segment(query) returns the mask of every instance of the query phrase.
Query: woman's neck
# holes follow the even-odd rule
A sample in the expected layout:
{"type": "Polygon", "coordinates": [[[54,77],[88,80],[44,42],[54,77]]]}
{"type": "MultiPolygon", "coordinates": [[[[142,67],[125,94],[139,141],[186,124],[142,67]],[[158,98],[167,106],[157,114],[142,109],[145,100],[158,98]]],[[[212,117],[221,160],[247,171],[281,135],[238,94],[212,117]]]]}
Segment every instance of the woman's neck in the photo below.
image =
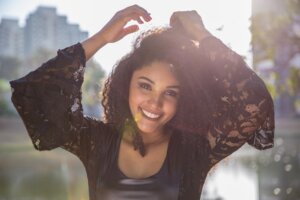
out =
{"type": "MultiPolygon", "coordinates": [[[[140,135],[142,138],[144,146],[147,148],[151,147],[156,146],[169,141],[171,134],[171,132],[169,131],[163,131],[165,132],[149,133],[140,133],[140,135]]],[[[122,140],[129,144],[133,145],[134,138],[134,134],[133,134],[126,132],[123,135],[123,136],[122,140]]]]}

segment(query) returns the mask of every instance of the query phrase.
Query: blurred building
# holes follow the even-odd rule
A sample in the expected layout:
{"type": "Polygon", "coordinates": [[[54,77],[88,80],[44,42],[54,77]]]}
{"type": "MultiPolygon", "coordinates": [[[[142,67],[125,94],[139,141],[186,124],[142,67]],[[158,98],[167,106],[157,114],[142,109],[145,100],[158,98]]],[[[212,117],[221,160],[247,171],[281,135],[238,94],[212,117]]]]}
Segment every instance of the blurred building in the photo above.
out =
{"type": "Polygon", "coordinates": [[[26,22],[24,28],[20,27],[17,20],[13,19],[2,19],[0,26],[0,55],[8,56],[12,56],[16,57],[21,58],[27,57],[32,55],[39,51],[39,49],[56,50],[81,41],[88,37],[88,32],[80,30],[79,24],[71,24],[67,21],[67,17],[62,15],[58,15],[55,7],[47,7],[39,6],[37,10],[32,13],[27,17],[26,22]]]}
{"type": "MultiPolygon", "coordinates": [[[[18,19],[2,18],[0,24],[0,81],[4,80],[5,86],[0,87],[0,116],[3,110],[7,110],[12,113],[16,113],[15,112],[10,100],[11,93],[9,87],[8,80],[12,80],[25,75],[30,71],[34,70],[44,62],[56,55],[56,51],[71,45],[82,41],[88,37],[88,31],[81,31],[79,24],[69,23],[67,16],[58,14],[56,7],[50,7],[40,6],[33,12],[28,15],[24,27],[20,27],[18,19]]],[[[90,105],[91,110],[85,109],[88,111],[92,110],[96,114],[96,109],[92,106],[97,106],[97,116],[100,115],[99,107],[100,103],[96,101],[95,105],[90,105]]],[[[93,74],[97,74],[98,71],[102,72],[101,66],[93,68],[93,74]]],[[[104,74],[103,72],[101,78],[103,78],[104,74]]],[[[96,85],[99,82],[95,82],[96,85]]]]}
{"type": "Polygon", "coordinates": [[[0,55],[6,56],[9,57],[23,57],[24,53],[24,35],[23,28],[20,27],[17,19],[2,19],[0,25],[0,55]]]}

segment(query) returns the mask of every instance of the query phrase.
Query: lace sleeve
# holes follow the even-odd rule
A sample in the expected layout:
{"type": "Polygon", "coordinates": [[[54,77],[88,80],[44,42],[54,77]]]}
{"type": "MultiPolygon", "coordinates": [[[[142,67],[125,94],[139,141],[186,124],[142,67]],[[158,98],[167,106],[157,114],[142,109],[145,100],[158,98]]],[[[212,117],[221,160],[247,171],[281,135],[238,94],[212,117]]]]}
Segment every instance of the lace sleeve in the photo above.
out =
{"type": "Polygon", "coordinates": [[[211,117],[212,121],[207,136],[210,146],[210,165],[212,166],[219,161],[232,153],[240,147],[246,142],[260,150],[273,147],[274,127],[274,110],[272,98],[267,90],[263,81],[248,67],[240,56],[224,45],[221,41],[214,37],[210,37],[201,42],[201,47],[205,55],[210,61],[212,69],[215,75],[214,80],[219,92],[216,98],[216,105],[211,117]]]}
{"type": "Polygon", "coordinates": [[[95,127],[102,124],[95,120],[83,116],[81,101],[81,84],[82,86],[85,63],[84,51],[80,43],[69,47],[58,51],[57,56],[45,63],[36,70],[21,78],[10,82],[12,89],[12,101],[24,123],[35,148],[39,150],[49,150],[58,147],[62,147],[71,152],[77,155],[82,159],[89,150],[86,148],[93,148],[93,145],[86,144],[92,140],[92,134],[86,134],[90,132],[91,126],[95,127]],[[83,146],[86,149],[82,150],[83,146]]]}

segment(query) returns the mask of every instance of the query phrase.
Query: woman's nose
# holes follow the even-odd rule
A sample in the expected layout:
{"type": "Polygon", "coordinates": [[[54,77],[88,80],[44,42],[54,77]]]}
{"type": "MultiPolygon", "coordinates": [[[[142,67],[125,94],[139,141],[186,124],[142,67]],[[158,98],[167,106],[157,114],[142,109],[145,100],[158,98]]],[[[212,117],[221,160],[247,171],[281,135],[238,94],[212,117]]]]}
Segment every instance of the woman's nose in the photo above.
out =
{"type": "Polygon", "coordinates": [[[156,107],[162,107],[163,103],[163,99],[161,94],[157,93],[153,93],[150,98],[149,100],[149,104],[150,102],[151,106],[156,107]]]}

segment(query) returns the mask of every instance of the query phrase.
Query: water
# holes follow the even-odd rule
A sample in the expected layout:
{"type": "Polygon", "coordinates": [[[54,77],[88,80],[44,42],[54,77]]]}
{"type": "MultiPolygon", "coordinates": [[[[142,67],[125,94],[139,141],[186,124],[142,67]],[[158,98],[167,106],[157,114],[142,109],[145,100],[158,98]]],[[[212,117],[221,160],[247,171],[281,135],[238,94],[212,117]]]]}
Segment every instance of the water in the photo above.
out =
{"type": "Polygon", "coordinates": [[[83,200],[88,199],[88,193],[86,173],[82,164],[74,155],[61,149],[57,149],[50,151],[39,152],[34,149],[24,127],[20,119],[10,118],[0,118],[0,188],[0,200],[53,200],[83,200]]]}
{"type": "Polygon", "coordinates": [[[258,177],[255,168],[246,165],[242,160],[252,160],[256,156],[257,152],[253,149],[245,145],[240,150],[224,160],[213,168],[207,177],[202,196],[202,200],[211,199],[234,200],[241,200],[239,199],[248,200],[258,200],[258,192],[259,192],[257,187],[258,183],[258,177]]]}
{"type": "Polygon", "coordinates": [[[246,200],[300,200],[300,119],[276,119],[275,142],[274,148],[268,150],[260,151],[256,150],[248,145],[244,145],[240,150],[236,152],[227,159],[223,160],[216,168],[207,179],[203,194],[203,200],[221,199],[224,200],[237,200],[241,199],[246,200]]]}
{"type": "Polygon", "coordinates": [[[11,200],[23,200],[27,199],[50,200],[63,200],[70,199],[79,200],[88,199],[86,174],[79,160],[72,155],[62,150],[57,150],[50,152],[45,152],[41,153],[31,149],[29,150],[22,150],[18,151],[15,148],[13,152],[2,151],[0,155],[1,164],[0,175],[0,199],[11,200]]]}

